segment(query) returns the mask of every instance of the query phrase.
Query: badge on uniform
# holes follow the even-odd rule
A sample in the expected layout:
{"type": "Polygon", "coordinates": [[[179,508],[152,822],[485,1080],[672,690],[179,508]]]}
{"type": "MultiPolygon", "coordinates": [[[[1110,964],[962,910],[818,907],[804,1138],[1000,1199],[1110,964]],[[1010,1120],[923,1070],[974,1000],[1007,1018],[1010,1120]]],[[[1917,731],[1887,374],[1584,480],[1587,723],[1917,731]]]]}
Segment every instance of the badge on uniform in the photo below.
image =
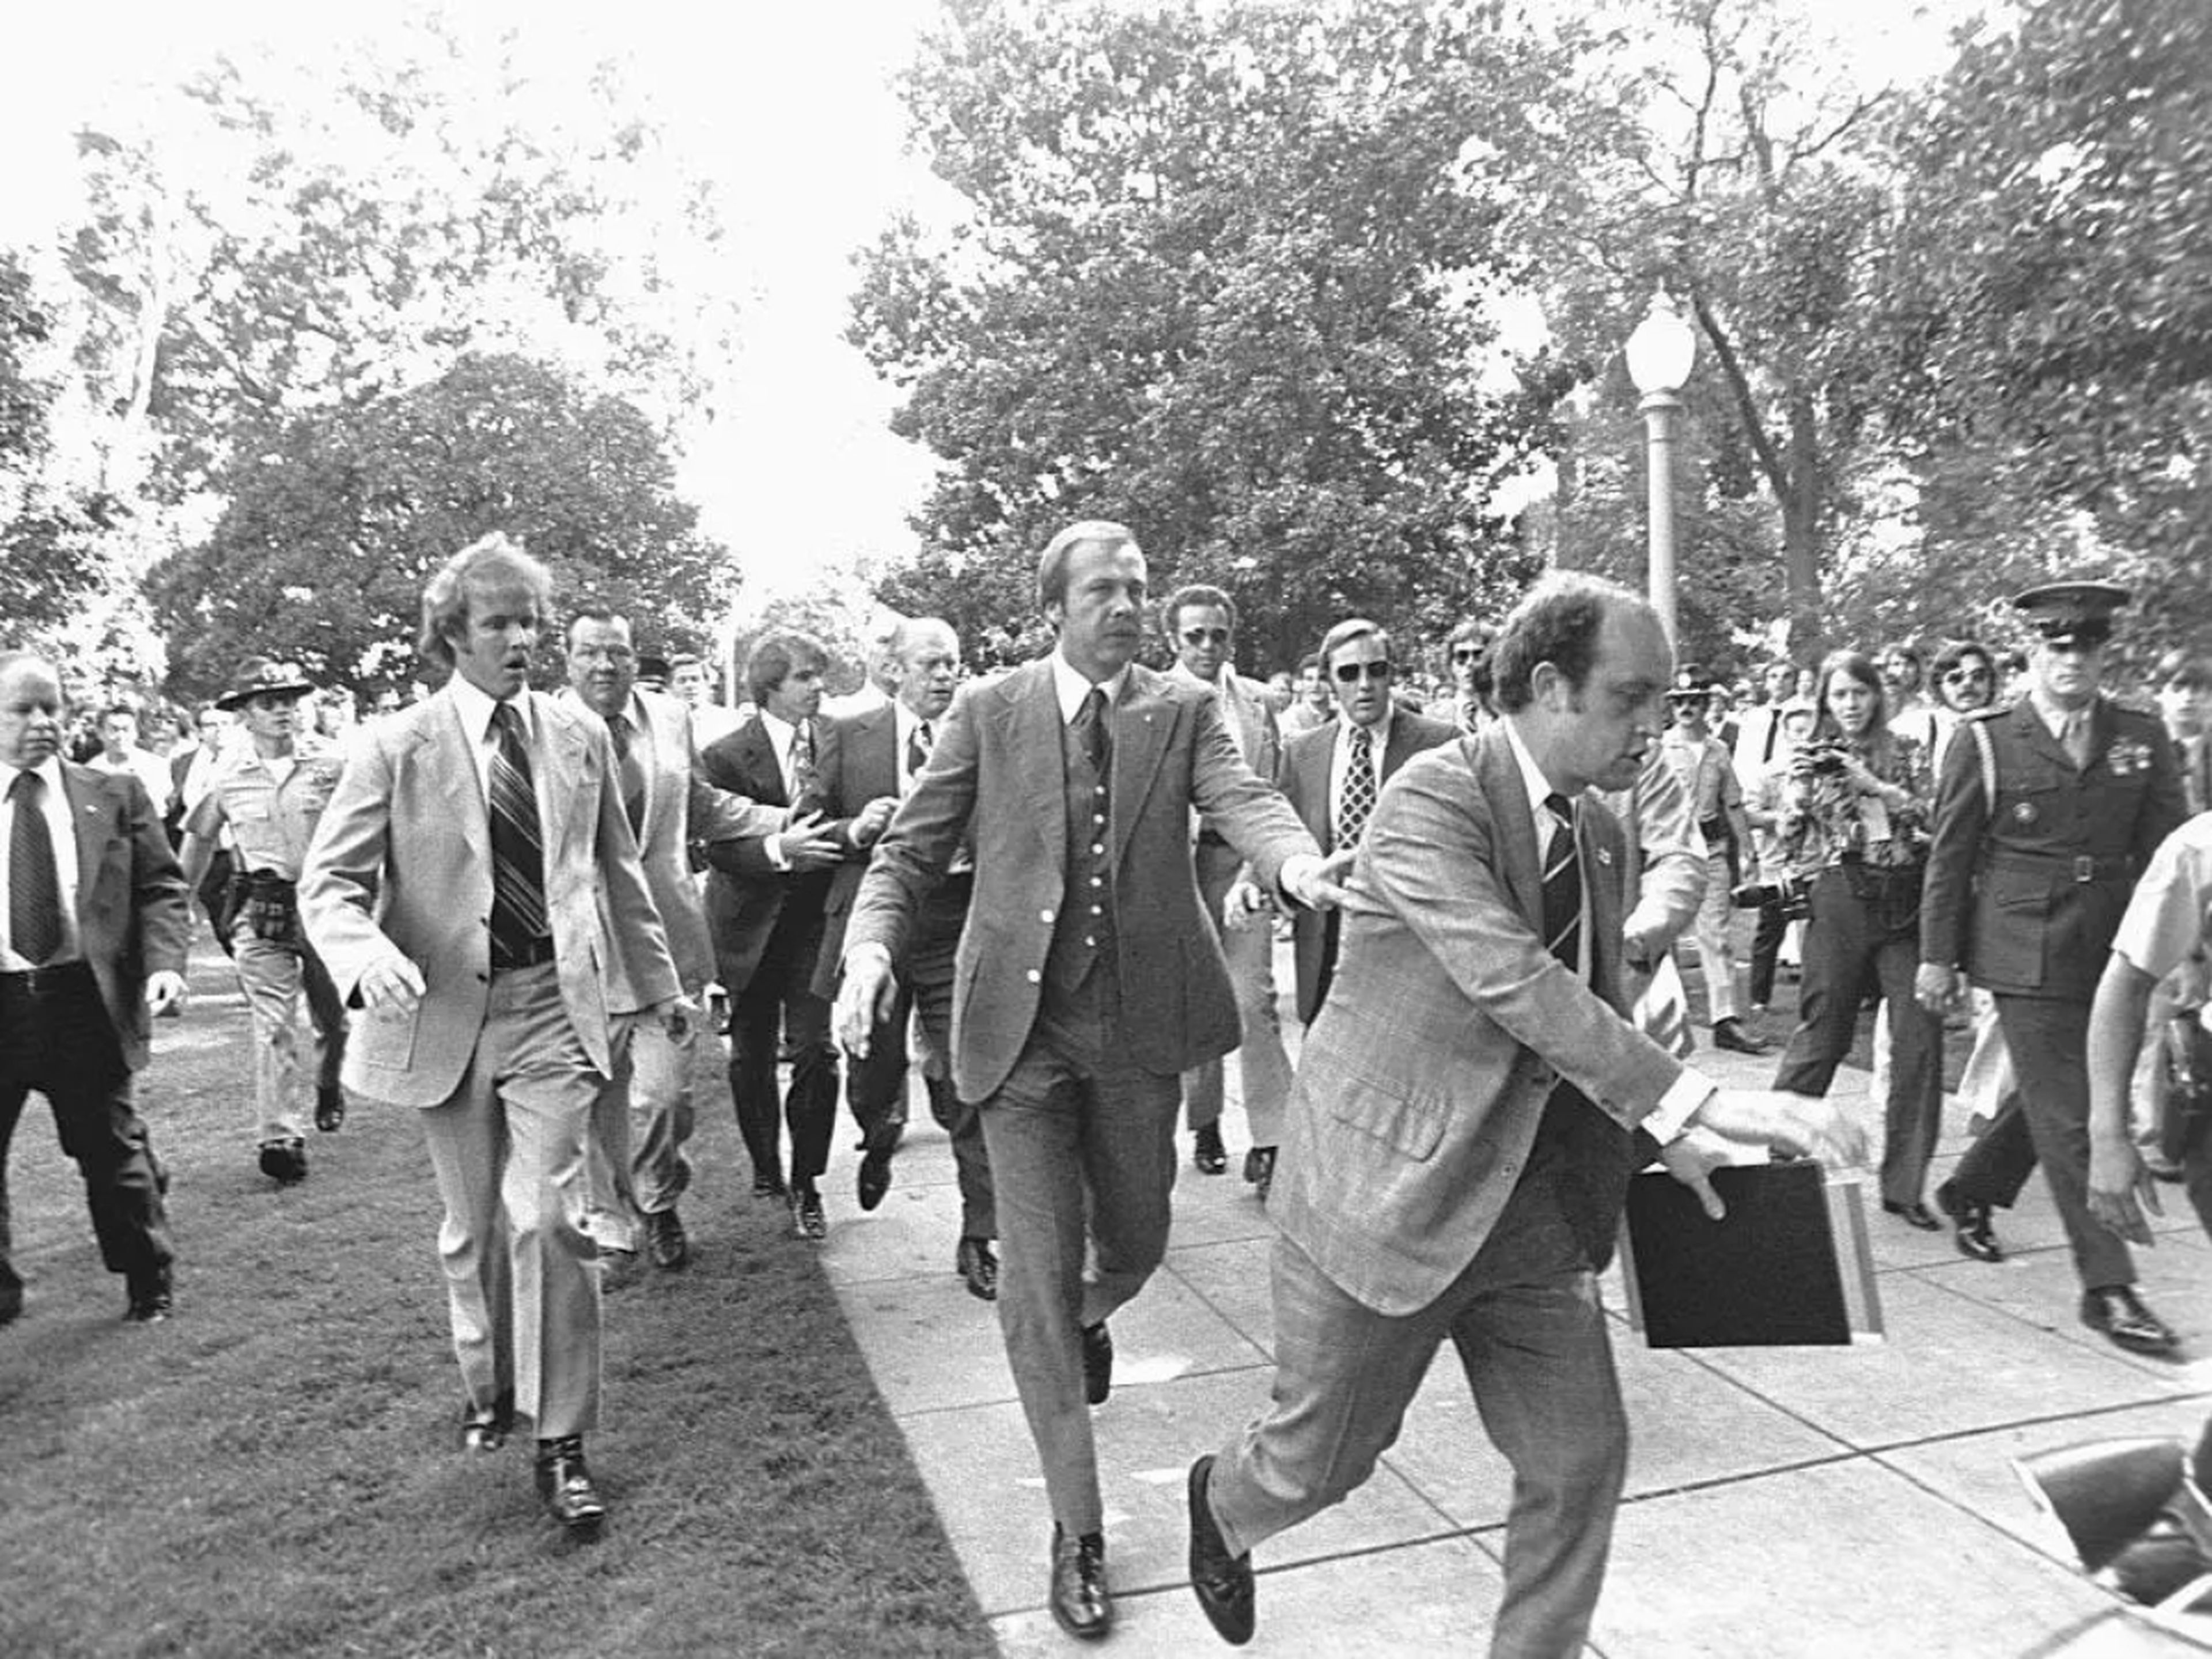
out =
{"type": "Polygon", "coordinates": [[[2016,804],[2013,811],[2013,816],[2016,823],[2023,826],[2033,823],[2038,817],[2038,810],[2033,802],[2023,800],[2016,804]]]}
{"type": "Polygon", "coordinates": [[[1610,848],[1601,846],[1596,849],[1597,862],[1602,866],[1610,867],[1613,862],[1613,856],[1610,848]]]}
{"type": "Polygon", "coordinates": [[[2125,777],[2147,771],[2151,764],[2152,751],[2148,744],[2136,739],[2126,739],[2115,742],[2107,751],[2107,766],[2115,776],[2125,777]]]}

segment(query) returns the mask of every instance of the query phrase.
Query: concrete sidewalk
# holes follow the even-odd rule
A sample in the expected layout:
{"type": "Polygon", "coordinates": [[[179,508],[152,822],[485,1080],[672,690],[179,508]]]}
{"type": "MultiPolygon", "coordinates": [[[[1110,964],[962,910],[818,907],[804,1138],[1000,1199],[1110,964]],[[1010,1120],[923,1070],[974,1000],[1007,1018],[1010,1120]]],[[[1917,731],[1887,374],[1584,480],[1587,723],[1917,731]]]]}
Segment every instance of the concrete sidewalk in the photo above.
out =
{"type": "MultiPolygon", "coordinates": [[[[2140,1255],[2145,1298],[2184,1335],[2185,1364],[2130,1358],[2075,1322],[2076,1288],[2057,1219],[2039,1177],[1997,1229],[2009,1257],[1996,1267],[1961,1259],[1946,1233],[1913,1231],[1867,1200],[1888,1337],[1849,1349],[1653,1352],[1627,1328],[1617,1268],[1606,1287],[1633,1437],[1628,1491],[1590,1650],[1610,1659],[1678,1659],[1688,1656],[1952,1656],[1971,1659],[2202,1654],[2203,1650],[2144,1625],[2078,1573],[2007,1467],[2008,1456],[2095,1438],[2150,1432],[2193,1437],[2212,1407],[2212,1249],[2174,1187],[2157,1249],[2140,1255]]],[[[991,1307],[970,1298],[951,1268],[958,1213],[949,1146],[918,1104],[890,1194],[872,1217],[837,1204],[825,1259],[855,1334],[1007,1655],[1072,1651],[1043,1606],[1050,1517],[991,1307]]],[[[1182,1164],[1173,1243],[1164,1269],[1115,1323],[1115,1395],[1096,1418],[1118,1620],[1109,1650],[1127,1659],[1224,1652],[1187,1589],[1184,1470],[1264,1405],[1271,1381],[1267,1218],[1237,1174],[1246,1139],[1241,1111],[1231,1107],[1231,1173],[1210,1179],[1182,1164]]],[[[1383,1468],[1346,1504],[1260,1549],[1258,1656],[1395,1656],[1482,1652],[1498,1586],[1509,1473],[1484,1436],[1455,1360],[1437,1364],[1383,1468]]],[[[1701,1051],[1698,1063],[1737,1086],[1766,1086],[1773,1062],[1701,1051]]],[[[1964,1122],[1951,1114],[1930,1189],[1964,1147],[1964,1122]]],[[[1838,1079],[1870,1131],[1863,1072],[1838,1079]]]]}

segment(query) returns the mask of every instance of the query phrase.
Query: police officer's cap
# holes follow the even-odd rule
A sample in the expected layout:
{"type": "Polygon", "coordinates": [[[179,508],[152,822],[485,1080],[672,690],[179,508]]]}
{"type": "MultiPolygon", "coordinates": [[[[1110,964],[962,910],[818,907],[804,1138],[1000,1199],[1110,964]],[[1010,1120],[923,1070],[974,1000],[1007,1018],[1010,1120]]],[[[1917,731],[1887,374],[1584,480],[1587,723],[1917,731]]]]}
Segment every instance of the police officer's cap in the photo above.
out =
{"type": "Polygon", "coordinates": [[[1670,702],[1684,702],[1705,700],[1718,684],[1699,664],[1685,664],[1677,670],[1673,684],[1665,695],[1670,702]]]}
{"type": "Polygon", "coordinates": [[[2105,580],[2077,580],[2045,584],[2020,592],[2013,600],[2014,606],[2026,614],[2032,626],[2048,641],[2098,643],[2111,636],[2113,613],[2131,601],[2130,589],[2105,580]]]}
{"type": "Polygon", "coordinates": [[[316,688],[301,676],[296,665],[261,657],[247,658],[235,672],[231,685],[216,700],[217,708],[233,711],[262,695],[275,694],[298,697],[310,695],[316,688]]]}

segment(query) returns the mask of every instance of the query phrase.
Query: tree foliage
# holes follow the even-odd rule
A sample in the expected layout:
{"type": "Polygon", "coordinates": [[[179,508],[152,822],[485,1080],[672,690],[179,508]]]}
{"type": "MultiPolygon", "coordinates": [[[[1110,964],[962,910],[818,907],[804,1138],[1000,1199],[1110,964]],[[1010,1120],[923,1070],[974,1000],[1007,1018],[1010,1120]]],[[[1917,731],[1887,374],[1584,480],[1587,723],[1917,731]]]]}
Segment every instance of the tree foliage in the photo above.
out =
{"type": "Polygon", "coordinates": [[[208,541],[162,563],[150,581],[158,617],[177,646],[172,676],[185,690],[213,690],[246,654],[296,659],[315,676],[353,684],[420,672],[414,649],[422,589],[434,568],[459,548],[495,529],[520,538],[551,568],[562,607],[592,595],[629,612],[641,638],[653,640],[726,609],[734,586],[723,551],[697,535],[696,510],[674,496],[672,464],[652,421],[622,398],[589,392],[557,372],[514,356],[465,356],[429,386],[292,418],[237,477],[228,507],[208,541]]]}
{"type": "Polygon", "coordinates": [[[881,589],[887,604],[945,613],[988,653],[1018,637],[1010,620],[1033,613],[1033,559],[1054,529],[1085,515],[1126,520],[1151,554],[1156,587],[1189,579],[1217,581],[1238,599],[1254,663],[1292,660],[1334,618],[1359,611],[1432,629],[1517,586],[1529,563],[1492,494],[1541,447],[1559,379],[1548,362],[1504,362],[1485,299],[1522,274],[1496,234],[1502,212],[1492,162],[1558,68],[1532,38],[1499,33],[1474,3],[1183,5],[1148,11],[953,0],[903,85],[918,143],[970,213],[944,236],[902,221],[865,255],[852,337],[906,395],[895,424],[941,456],[945,470],[916,520],[922,551],[881,589]]]}

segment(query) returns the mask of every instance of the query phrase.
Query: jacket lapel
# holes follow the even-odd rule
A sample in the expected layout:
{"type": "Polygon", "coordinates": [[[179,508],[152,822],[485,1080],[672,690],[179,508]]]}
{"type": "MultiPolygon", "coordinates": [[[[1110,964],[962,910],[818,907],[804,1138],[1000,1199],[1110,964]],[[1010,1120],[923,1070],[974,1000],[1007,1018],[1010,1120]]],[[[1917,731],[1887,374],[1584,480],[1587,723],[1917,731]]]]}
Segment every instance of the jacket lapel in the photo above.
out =
{"type": "Polygon", "coordinates": [[[1066,825],[1062,722],[1048,660],[1040,659],[1016,672],[1003,685],[1004,714],[1010,726],[1008,747],[1026,778],[1028,806],[1026,819],[1036,830],[1058,878],[1065,880],[1066,825]]]}
{"type": "Polygon", "coordinates": [[[1534,932],[1542,933],[1542,872],[1529,801],[1515,755],[1502,726],[1494,726],[1475,738],[1462,740],[1463,750],[1472,749],[1482,791],[1492,809],[1493,835],[1499,850],[1498,867],[1507,890],[1534,932]]]}
{"type": "Polygon", "coordinates": [[[545,837],[544,860],[548,873],[558,861],[556,848],[569,844],[569,838],[582,834],[587,845],[594,837],[588,826],[577,821],[586,812],[597,817],[597,791],[586,787],[590,770],[588,733],[581,721],[570,717],[548,697],[526,692],[532,703],[531,714],[538,737],[534,781],[541,824],[553,827],[560,838],[545,837]]]}
{"type": "Polygon", "coordinates": [[[2015,722],[2017,734],[2027,745],[2073,770],[2073,763],[2062,742],[2052,732],[2030,699],[2023,696],[2014,706],[2011,717],[2015,722]]]}
{"type": "Polygon", "coordinates": [[[109,848],[115,842],[120,832],[115,804],[108,792],[98,785],[96,774],[81,777],[66,762],[62,767],[64,797],[70,807],[76,848],[76,890],[70,899],[82,938],[86,917],[86,904],[95,888],[98,875],[109,848]]]}
{"type": "Polygon", "coordinates": [[[1133,665],[1119,701],[1111,710],[1113,741],[1109,825],[1115,867],[1118,868],[1139,814],[1139,805],[1149,794],[1162,763],[1171,731],[1178,717],[1177,709],[1150,671],[1133,665]]]}
{"type": "Polygon", "coordinates": [[[1302,750],[1297,762],[1301,773],[1301,787],[1306,799],[1319,803],[1319,828],[1315,836],[1320,849],[1325,854],[1334,852],[1334,802],[1329,798],[1329,775],[1339,726],[1334,719],[1316,730],[1328,733],[1327,740],[1314,742],[1302,750]]]}
{"type": "Polygon", "coordinates": [[[430,781],[430,799],[451,803],[465,801],[470,805],[459,813],[465,837],[472,851],[489,862],[490,853],[489,805],[485,781],[476,766],[477,745],[481,734],[469,730],[458,700],[447,690],[434,695],[445,703],[434,719],[426,718],[415,727],[414,741],[422,756],[421,763],[430,781]]]}

